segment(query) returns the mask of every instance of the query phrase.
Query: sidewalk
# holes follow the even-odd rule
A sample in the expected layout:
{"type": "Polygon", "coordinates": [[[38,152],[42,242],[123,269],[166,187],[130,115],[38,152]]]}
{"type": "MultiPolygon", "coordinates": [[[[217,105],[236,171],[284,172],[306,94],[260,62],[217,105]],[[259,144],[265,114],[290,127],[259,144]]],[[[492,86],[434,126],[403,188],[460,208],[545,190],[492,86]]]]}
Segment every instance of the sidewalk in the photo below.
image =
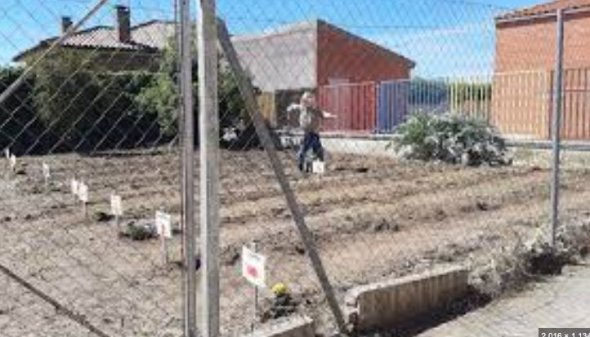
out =
{"type": "Polygon", "coordinates": [[[590,328],[590,260],[585,266],[565,267],[563,275],[549,279],[545,282],[533,284],[530,289],[509,298],[497,301],[481,309],[418,335],[422,337],[462,337],[466,336],[483,337],[507,337],[538,336],[538,328],[590,328]]]}

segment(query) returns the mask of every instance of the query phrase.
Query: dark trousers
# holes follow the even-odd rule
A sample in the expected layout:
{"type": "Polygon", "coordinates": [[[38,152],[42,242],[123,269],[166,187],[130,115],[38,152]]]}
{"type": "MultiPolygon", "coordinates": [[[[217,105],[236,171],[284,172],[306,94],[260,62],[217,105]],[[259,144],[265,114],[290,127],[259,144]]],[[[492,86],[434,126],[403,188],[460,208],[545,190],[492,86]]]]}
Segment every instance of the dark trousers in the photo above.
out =
{"type": "Polygon", "coordinates": [[[298,166],[300,170],[304,170],[305,161],[306,155],[309,150],[312,150],[315,155],[319,160],[323,161],[324,157],[323,148],[321,143],[319,134],[314,132],[305,132],[303,140],[298,155],[298,166]]]}

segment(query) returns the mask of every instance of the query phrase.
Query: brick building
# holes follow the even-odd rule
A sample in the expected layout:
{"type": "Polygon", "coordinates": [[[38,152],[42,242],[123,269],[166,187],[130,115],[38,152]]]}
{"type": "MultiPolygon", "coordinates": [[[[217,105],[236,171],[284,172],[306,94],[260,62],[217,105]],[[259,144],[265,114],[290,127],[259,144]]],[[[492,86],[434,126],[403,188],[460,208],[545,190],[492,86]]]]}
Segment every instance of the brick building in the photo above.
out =
{"type": "Polygon", "coordinates": [[[590,0],[557,0],[528,8],[517,10],[496,18],[496,53],[492,115],[492,122],[505,133],[522,135],[537,138],[549,138],[550,132],[553,82],[556,52],[556,10],[565,8],[568,13],[565,20],[564,61],[566,91],[563,118],[562,136],[568,139],[590,139],[590,105],[586,105],[583,97],[590,89],[590,38],[590,0]]]}
{"type": "MultiPolygon", "coordinates": [[[[67,38],[60,45],[60,49],[80,53],[84,59],[92,59],[93,65],[112,71],[133,70],[157,70],[160,53],[174,35],[175,24],[171,22],[156,20],[146,22],[133,26],[131,24],[131,14],[129,8],[124,6],[115,6],[115,26],[97,26],[78,31],[67,38]]],[[[54,37],[42,41],[35,46],[22,52],[14,57],[14,61],[27,63],[31,60],[35,60],[59,37],[54,37]]],[[[72,19],[64,16],[61,21],[61,28],[62,34],[72,26],[72,19]]]]}
{"type": "MultiPolygon", "coordinates": [[[[317,90],[324,107],[341,115],[340,125],[333,125],[334,129],[374,129],[377,117],[377,83],[381,81],[408,79],[414,66],[414,62],[392,51],[321,20],[314,20],[276,28],[267,33],[233,36],[232,40],[242,64],[251,76],[254,86],[260,89],[262,112],[273,126],[282,125],[289,122],[281,112],[285,111],[286,105],[295,101],[303,90],[310,89],[317,90]]],[[[130,8],[118,5],[115,11],[114,26],[98,26],[78,31],[60,43],[60,48],[82,54],[85,59],[91,58],[94,66],[111,71],[136,70],[157,71],[159,57],[163,49],[169,44],[175,33],[175,23],[155,20],[132,26],[130,8]]],[[[14,61],[27,63],[38,58],[58,37],[52,37],[15,56],[14,61]]],[[[72,26],[72,19],[64,17],[61,23],[62,33],[72,26]]],[[[405,115],[405,109],[397,109],[396,114],[405,115]]]]}
{"type": "Polygon", "coordinates": [[[366,129],[369,123],[374,123],[376,110],[376,82],[391,80],[408,79],[415,63],[403,56],[322,20],[314,20],[277,28],[268,33],[235,37],[233,41],[244,67],[249,71],[255,85],[263,91],[261,103],[265,115],[275,126],[293,122],[283,115],[286,105],[294,101],[303,89],[313,89],[318,91],[321,104],[327,109],[343,116],[340,122],[344,121],[347,125],[332,128],[366,129]]]}

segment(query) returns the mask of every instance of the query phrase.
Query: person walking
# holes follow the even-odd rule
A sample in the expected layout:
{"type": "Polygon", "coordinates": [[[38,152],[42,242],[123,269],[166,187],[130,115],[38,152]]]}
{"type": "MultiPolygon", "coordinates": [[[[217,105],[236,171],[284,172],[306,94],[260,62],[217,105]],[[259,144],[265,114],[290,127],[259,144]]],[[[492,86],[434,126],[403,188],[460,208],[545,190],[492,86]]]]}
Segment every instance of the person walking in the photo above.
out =
{"type": "Polygon", "coordinates": [[[337,118],[336,115],[320,110],[317,106],[315,95],[311,91],[306,91],[301,97],[299,104],[295,103],[289,106],[287,110],[288,114],[299,113],[299,125],[303,132],[304,133],[303,140],[298,153],[298,167],[300,171],[305,172],[305,159],[308,151],[312,150],[314,154],[320,161],[324,162],[324,151],[322,146],[319,131],[320,133],[321,124],[324,119],[329,119],[337,118]]]}

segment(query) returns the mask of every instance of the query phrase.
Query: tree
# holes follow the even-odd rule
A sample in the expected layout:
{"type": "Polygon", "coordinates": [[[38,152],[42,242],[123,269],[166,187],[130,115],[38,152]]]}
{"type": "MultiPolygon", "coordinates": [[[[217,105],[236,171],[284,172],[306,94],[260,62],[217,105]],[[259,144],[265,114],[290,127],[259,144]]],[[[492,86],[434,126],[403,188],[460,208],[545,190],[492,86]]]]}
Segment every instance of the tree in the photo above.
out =
{"type": "MultiPolygon", "coordinates": [[[[169,136],[176,135],[178,131],[178,108],[179,104],[178,67],[178,55],[175,41],[171,41],[163,52],[158,73],[152,80],[140,93],[137,98],[140,107],[156,115],[162,132],[169,136]]],[[[220,54],[218,68],[219,77],[218,81],[220,140],[228,129],[238,129],[239,138],[235,144],[244,143],[241,147],[258,146],[258,140],[253,134],[253,128],[245,109],[245,105],[234,77],[222,56],[220,54]]],[[[193,80],[194,110],[197,116],[199,109],[198,94],[198,68],[196,48],[193,46],[192,76],[193,80]]],[[[198,119],[195,115],[195,142],[198,138],[198,119]]]]}
{"type": "Polygon", "coordinates": [[[34,105],[40,121],[44,127],[43,135],[50,134],[56,135],[58,139],[54,141],[49,151],[80,151],[84,152],[121,147],[135,147],[151,144],[160,138],[158,127],[152,128],[155,123],[150,115],[138,109],[135,98],[152,80],[153,75],[143,72],[113,72],[109,70],[108,62],[99,62],[100,55],[91,51],[61,49],[53,52],[36,67],[33,95],[34,105]]]}

